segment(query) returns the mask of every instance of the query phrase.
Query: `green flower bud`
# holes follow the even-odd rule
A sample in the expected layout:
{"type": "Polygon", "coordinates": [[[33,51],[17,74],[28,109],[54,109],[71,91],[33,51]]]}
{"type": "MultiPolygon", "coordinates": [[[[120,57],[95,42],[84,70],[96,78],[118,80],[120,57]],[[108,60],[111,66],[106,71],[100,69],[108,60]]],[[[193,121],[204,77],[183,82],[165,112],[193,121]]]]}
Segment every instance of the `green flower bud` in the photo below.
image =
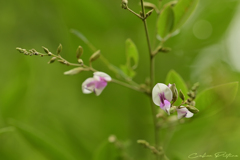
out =
{"type": "Polygon", "coordinates": [[[77,59],[78,59],[82,56],[83,52],[83,48],[80,46],[79,46],[76,52],[77,59]]]}
{"type": "Polygon", "coordinates": [[[185,98],[185,97],[181,90],[179,92],[179,96],[184,102],[185,98]]]}
{"type": "Polygon", "coordinates": [[[172,114],[177,111],[176,109],[178,108],[176,106],[172,106],[170,109],[170,114],[172,114]]]}
{"type": "Polygon", "coordinates": [[[191,112],[194,113],[198,113],[199,111],[196,107],[188,105],[188,106],[185,107],[191,112]]]}
{"type": "Polygon", "coordinates": [[[49,51],[46,47],[42,46],[42,47],[44,51],[44,52],[48,54],[49,52],[49,51]]]}
{"type": "Polygon", "coordinates": [[[96,51],[93,55],[92,53],[92,57],[91,55],[89,62],[90,60],[90,63],[96,60],[100,57],[100,50],[96,51]]]}
{"type": "Polygon", "coordinates": [[[49,64],[54,63],[57,58],[56,57],[52,57],[48,63],[49,64]]]}
{"type": "Polygon", "coordinates": [[[80,67],[76,67],[78,68],[75,68],[71,70],[64,72],[64,75],[75,75],[83,71],[85,71],[85,68],[80,67]]]}
{"type": "Polygon", "coordinates": [[[60,43],[57,49],[57,55],[59,55],[61,53],[62,49],[62,45],[60,43]]]}
{"type": "Polygon", "coordinates": [[[78,63],[82,65],[83,64],[83,60],[82,59],[78,59],[78,63]]]}
{"type": "Polygon", "coordinates": [[[178,93],[175,83],[171,85],[170,88],[173,94],[173,100],[172,98],[173,103],[176,102],[177,98],[178,100],[178,93]]]}

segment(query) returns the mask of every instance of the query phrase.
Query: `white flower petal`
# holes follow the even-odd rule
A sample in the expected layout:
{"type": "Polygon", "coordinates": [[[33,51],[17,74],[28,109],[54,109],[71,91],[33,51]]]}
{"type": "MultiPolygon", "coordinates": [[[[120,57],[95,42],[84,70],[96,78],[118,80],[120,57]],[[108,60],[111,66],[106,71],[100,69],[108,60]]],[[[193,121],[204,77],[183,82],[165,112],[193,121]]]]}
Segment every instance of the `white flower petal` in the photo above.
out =
{"type": "Polygon", "coordinates": [[[98,80],[100,76],[101,77],[105,79],[107,81],[111,81],[112,79],[109,75],[103,72],[94,72],[94,78],[98,78],[98,80]]]}
{"type": "Polygon", "coordinates": [[[187,118],[191,118],[194,114],[192,112],[188,111],[186,117],[187,118]]]}
{"type": "Polygon", "coordinates": [[[101,88],[98,89],[96,87],[94,91],[97,96],[99,96],[102,92],[105,87],[101,88]]]}
{"type": "Polygon", "coordinates": [[[189,118],[191,118],[194,114],[188,110],[188,109],[183,106],[180,106],[185,108],[177,109],[178,117],[178,119],[180,119],[184,117],[189,118]]]}
{"type": "Polygon", "coordinates": [[[92,82],[96,81],[96,79],[94,78],[89,78],[85,80],[82,84],[82,89],[83,93],[88,94],[92,93],[94,90],[95,86],[93,85],[88,87],[87,85],[92,82]]]}
{"type": "Polygon", "coordinates": [[[177,109],[178,116],[178,120],[179,119],[183,118],[187,115],[188,109],[184,107],[184,108],[177,109]]]}
{"type": "Polygon", "coordinates": [[[156,105],[160,106],[160,100],[159,95],[160,93],[164,93],[165,98],[170,102],[172,101],[172,95],[173,97],[171,89],[166,85],[162,83],[157,83],[154,87],[152,91],[152,97],[153,101],[156,105]]]}

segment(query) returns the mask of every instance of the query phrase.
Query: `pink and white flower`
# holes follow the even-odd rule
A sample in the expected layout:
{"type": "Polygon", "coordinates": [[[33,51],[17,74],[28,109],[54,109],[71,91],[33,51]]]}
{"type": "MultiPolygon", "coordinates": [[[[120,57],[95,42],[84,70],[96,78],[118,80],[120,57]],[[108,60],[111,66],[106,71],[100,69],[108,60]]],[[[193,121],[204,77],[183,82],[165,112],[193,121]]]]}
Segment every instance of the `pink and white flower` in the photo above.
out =
{"type": "Polygon", "coordinates": [[[162,83],[157,83],[154,87],[152,91],[152,97],[153,101],[156,105],[160,106],[161,110],[162,108],[169,116],[170,112],[171,103],[173,96],[173,94],[170,88],[166,85],[162,83]]]}
{"type": "Polygon", "coordinates": [[[107,81],[108,82],[112,80],[110,76],[108,74],[101,72],[94,72],[94,76],[91,78],[86,79],[82,84],[82,89],[83,93],[88,94],[92,93],[93,92],[98,96],[100,95],[103,90],[107,85],[107,81]]]}
{"type": "Polygon", "coordinates": [[[181,105],[180,109],[177,109],[178,117],[178,119],[185,118],[183,117],[187,118],[191,118],[194,114],[187,109],[186,107],[182,106],[181,105]]]}

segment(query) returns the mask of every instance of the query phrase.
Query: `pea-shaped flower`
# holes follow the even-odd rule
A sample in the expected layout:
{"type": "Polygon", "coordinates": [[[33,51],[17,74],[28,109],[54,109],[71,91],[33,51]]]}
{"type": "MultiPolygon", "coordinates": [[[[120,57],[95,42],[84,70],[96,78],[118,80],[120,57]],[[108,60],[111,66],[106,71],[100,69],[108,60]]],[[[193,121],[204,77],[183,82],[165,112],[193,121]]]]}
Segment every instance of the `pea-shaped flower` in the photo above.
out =
{"type": "Polygon", "coordinates": [[[183,108],[177,109],[178,117],[178,119],[185,118],[183,117],[190,118],[194,115],[194,114],[188,110],[188,109],[183,106],[180,106],[183,108]]]}
{"type": "Polygon", "coordinates": [[[103,90],[107,85],[107,81],[108,82],[112,80],[110,76],[108,74],[101,72],[94,72],[94,76],[91,78],[86,79],[82,84],[82,89],[83,93],[88,94],[92,93],[93,92],[98,96],[100,95],[103,90]]]}
{"type": "Polygon", "coordinates": [[[171,105],[170,101],[171,103],[173,96],[171,89],[166,85],[162,83],[157,83],[154,87],[152,91],[152,97],[153,101],[156,105],[160,106],[160,108],[164,110],[167,114],[170,114],[170,109],[171,105]]]}

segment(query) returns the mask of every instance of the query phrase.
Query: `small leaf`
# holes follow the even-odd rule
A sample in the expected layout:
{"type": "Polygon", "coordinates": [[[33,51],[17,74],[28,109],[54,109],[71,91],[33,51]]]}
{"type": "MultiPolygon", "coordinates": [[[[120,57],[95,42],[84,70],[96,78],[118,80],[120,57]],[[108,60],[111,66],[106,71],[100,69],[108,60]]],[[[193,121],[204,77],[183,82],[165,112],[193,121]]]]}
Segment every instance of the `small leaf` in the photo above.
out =
{"type": "Polygon", "coordinates": [[[174,13],[172,8],[171,5],[169,5],[165,7],[160,14],[160,15],[157,22],[158,33],[163,40],[168,34],[169,34],[173,27],[174,21],[174,13]]]}
{"type": "Polygon", "coordinates": [[[200,113],[203,113],[200,111],[206,110],[207,112],[212,111],[217,112],[225,107],[222,106],[226,106],[228,105],[234,100],[237,93],[238,87],[238,82],[233,82],[231,83],[225,84],[214,87],[213,87],[202,92],[198,95],[197,94],[196,103],[196,108],[200,110],[199,114],[200,113]],[[218,107],[213,107],[213,106],[217,106],[218,107]]]}
{"type": "Polygon", "coordinates": [[[134,69],[137,67],[139,59],[138,51],[135,45],[131,39],[127,39],[126,42],[126,50],[127,62],[127,66],[128,66],[134,69]],[[131,64],[131,60],[133,60],[134,64],[131,64]]]}
{"type": "Polygon", "coordinates": [[[190,16],[196,7],[198,3],[199,0],[179,0],[178,2],[173,8],[175,18],[174,21],[174,26],[172,30],[171,31],[172,33],[176,30],[180,28],[187,20],[190,16]]]}
{"type": "MultiPolygon", "coordinates": [[[[182,93],[185,95],[187,95],[188,90],[186,85],[183,79],[182,78],[176,71],[173,70],[169,71],[169,72],[167,76],[166,81],[165,83],[168,84],[170,83],[171,84],[175,83],[177,89],[180,90],[181,88],[182,93]]],[[[178,105],[182,104],[181,103],[181,99],[179,97],[175,104],[178,105]]]]}

